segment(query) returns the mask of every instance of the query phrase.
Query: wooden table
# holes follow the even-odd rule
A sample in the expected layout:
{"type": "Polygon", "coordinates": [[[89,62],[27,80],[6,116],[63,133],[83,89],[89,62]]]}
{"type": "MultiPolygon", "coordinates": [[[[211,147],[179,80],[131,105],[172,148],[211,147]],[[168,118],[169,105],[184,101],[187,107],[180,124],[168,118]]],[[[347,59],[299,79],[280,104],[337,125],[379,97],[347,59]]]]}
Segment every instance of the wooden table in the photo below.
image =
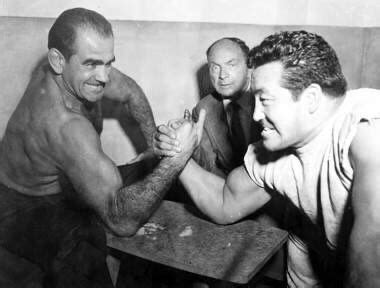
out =
{"type": "Polygon", "coordinates": [[[117,237],[110,234],[107,235],[108,247],[155,262],[208,277],[243,284],[247,283],[281,247],[287,239],[287,232],[273,227],[263,226],[252,220],[247,220],[231,225],[218,225],[198,217],[196,211],[185,205],[169,201],[164,201],[160,207],[147,223],[135,236],[128,238],[117,237]]]}

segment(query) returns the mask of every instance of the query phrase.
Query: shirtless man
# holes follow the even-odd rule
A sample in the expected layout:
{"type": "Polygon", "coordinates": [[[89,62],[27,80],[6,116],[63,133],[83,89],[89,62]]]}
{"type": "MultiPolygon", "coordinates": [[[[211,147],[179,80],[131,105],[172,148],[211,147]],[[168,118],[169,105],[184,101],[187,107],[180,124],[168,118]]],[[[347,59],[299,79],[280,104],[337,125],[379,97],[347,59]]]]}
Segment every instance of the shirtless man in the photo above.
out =
{"type": "MultiPolygon", "coordinates": [[[[334,50],[321,36],[303,31],[285,31],[267,37],[261,44],[251,50],[250,57],[254,68],[252,85],[255,101],[254,120],[261,123],[263,140],[249,147],[245,156],[245,163],[231,172],[226,180],[204,170],[195,161],[190,160],[181,174],[180,179],[198,207],[218,223],[232,223],[254,212],[267,203],[273,195],[281,195],[286,201],[287,223],[290,234],[288,245],[287,283],[289,287],[380,287],[380,208],[380,177],[380,90],[362,89],[346,91],[346,81],[334,50]]],[[[162,141],[173,132],[169,127],[159,126],[159,137],[162,141]]],[[[171,141],[166,138],[166,145],[171,141]]]]}
{"type": "MultiPolygon", "coordinates": [[[[172,182],[187,162],[198,142],[197,130],[189,123],[179,132],[182,145],[178,154],[173,157],[164,157],[159,161],[150,149],[138,159],[159,162],[149,174],[143,175],[140,168],[146,168],[143,161],[131,166],[117,167],[102,150],[99,135],[101,128],[100,101],[104,96],[134,107],[135,116],[145,109],[141,115],[151,115],[149,104],[138,105],[147,101],[141,90],[134,81],[111,66],[114,61],[114,40],[111,24],[102,16],[96,12],[80,8],[64,11],[56,20],[49,32],[48,51],[47,56],[49,65],[42,68],[34,75],[16,109],[10,119],[0,147],[0,203],[1,231],[0,242],[3,247],[36,264],[43,270],[46,276],[44,280],[47,287],[112,287],[106,274],[105,257],[106,248],[103,227],[118,235],[131,236],[148,219],[158,206],[172,182]]],[[[153,122],[152,117],[148,117],[146,122],[153,122]]]]}

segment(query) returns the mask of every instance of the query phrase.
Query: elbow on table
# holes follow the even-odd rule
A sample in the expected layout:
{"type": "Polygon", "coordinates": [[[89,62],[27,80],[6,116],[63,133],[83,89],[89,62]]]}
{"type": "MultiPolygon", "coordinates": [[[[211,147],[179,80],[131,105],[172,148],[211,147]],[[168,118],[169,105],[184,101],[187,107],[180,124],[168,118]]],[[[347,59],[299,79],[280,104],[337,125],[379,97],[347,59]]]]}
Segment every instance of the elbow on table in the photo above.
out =
{"type": "Polygon", "coordinates": [[[236,218],[230,215],[222,214],[218,214],[220,215],[209,215],[210,219],[215,223],[221,225],[227,225],[235,223],[238,219],[234,219],[236,218]]]}
{"type": "Polygon", "coordinates": [[[135,235],[139,229],[143,226],[144,222],[140,221],[132,220],[128,220],[130,221],[115,222],[117,221],[107,221],[107,223],[106,224],[111,233],[119,237],[131,237],[135,235]]]}

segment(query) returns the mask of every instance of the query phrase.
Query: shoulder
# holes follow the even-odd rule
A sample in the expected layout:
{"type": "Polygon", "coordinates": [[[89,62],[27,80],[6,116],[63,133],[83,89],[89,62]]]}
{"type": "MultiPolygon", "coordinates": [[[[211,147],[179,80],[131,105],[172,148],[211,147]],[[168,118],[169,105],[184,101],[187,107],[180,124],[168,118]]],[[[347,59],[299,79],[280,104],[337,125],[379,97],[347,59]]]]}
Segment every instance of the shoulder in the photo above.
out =
{"type": "Polygon", "coordinates": [[[88,143],[88,142],[92,143],[95,141],[100,141],[98,134],[91,123],[88,119],[81,115],[73,115],[75,116],[70,116],[67,120],[63,122],[59,130],[63,138],[62,139],[68,142],[72,142],[79,141],[82,143],[88,143]]]}
{"type": "Polygon", "coordinates": [[[204,97],[197,103],[196,108],[197,109],[199,110],[203,108],[203,109],[205,108],[212,107],[216,105],[221,105],[222,103],[222,101],[214,94],[208,94],[208,95],[204,97]]]}
{"type": "Polygon", "coordinates": [[[74,113],[63,113],[53,125],[49,125],[47,132],[48,143],[54,153],[56,158],[60,158],[65,160],[72,157],[86,157],[86,154],[92,153],[101,149],[100,139],[98,134],[91,123],[82,115],[77,115],[74,113]]]}
{"type": "Polygon", "coordinates": [[[333,136],[334,150],[338,153],[337,155],[340,163],[349,177],[352,177],[352,162],[355,157],[365,157],[366,151],[374,151],[378,142],[380,133],[379,127],[380,119],[380,90],[364,88],[348,91],[339,115],[335,121],[333,131],[333,136]]]}
{"type": "Polygon", "coordinates": [[[373,157],[376,155],[380,155],[380,118],[375,120],[369,121],[363,121],[359,123],[356,132],[355,136],[354,136],[349,149],[349,156],[354,169],[355,171],[359,167],[363,165],[371,165],[371,163],[378,165],[380,165],[380,157],[373,157]]]}
{"type": "Polygon", "coordinates": [[[111,67],[110,76],[110,83],[115,82],[113,83],[117,83],[129,85],[136,85],[136,82],[129,76],[125,74],[116,68],[115,67],[111,67]]]}
{"type": "Polygon", "coordinates": [[[205,109],[207,114],[206,118],[206,122],[213,115],[217,115],[222,111],[224,111],[223,104],[223,102],[219,99],[218,99],[217,95],[213,94],[209,94],[200,100],[194,108],[193,111],[193,116],[194,116],[196,120],[198,116],[201,109],[205,109]]]}
{"type": "Polygon", "coordinates": [[[119,101],[123,102],[128,100],[131,95],[140,95],[143,93],[141,87],[137,84],[135,80],[120,71],[114,67],[111,67],[110,77],[110,81],[106,84],[105,91],[105,97],[110,99],[119,101]]]}

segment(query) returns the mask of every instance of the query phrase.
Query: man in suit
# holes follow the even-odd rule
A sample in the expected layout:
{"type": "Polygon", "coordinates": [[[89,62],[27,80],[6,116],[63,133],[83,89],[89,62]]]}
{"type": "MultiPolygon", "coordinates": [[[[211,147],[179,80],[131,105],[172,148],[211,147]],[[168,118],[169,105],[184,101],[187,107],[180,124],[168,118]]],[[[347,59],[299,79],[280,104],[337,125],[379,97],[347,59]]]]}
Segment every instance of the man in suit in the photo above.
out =
{"type": "Polygon", "coordinates": [[[193,110],[193,116],[196,120],[201,109],[207,110],[207,116],[204,126],[204,132],[200,144],[192,156],[195,161],[201,166],[207,170],[222,177],[226,177],[231,170],[243,163],[243,157],[249,144],[258,140],[260,136],[260,130],[259,125],[252,120],[252,116],[254,108],[254,103],[252,95],[250,95],[250,84],[251,70],[248,65],[248,55],[249,49],[245,42],[237,38],[222,38],[213,43],[207,50],[207,58],[211,83],[215,90],[200,101],[193,110]]]}

